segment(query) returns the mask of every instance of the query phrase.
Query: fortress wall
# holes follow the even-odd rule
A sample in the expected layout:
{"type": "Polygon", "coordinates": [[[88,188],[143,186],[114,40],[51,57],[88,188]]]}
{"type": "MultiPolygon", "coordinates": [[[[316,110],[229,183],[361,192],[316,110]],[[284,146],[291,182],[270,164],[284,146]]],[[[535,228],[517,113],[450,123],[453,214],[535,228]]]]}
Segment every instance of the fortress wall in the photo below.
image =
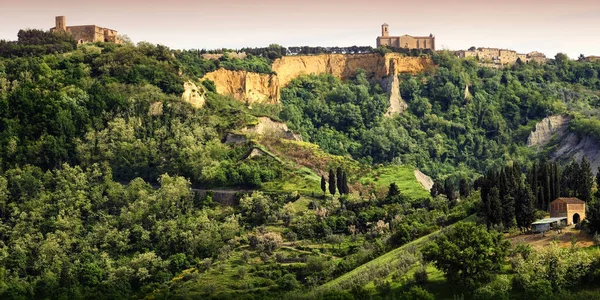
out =
{"type": "Polygon", "coordinates": [[[71,26],[67,27],[67,31],[72,34],[74,38],[78,41],[83,40],[83,42],[94,42],[96,38],[96,26],[90,25],[88,26],[71,26]]]}

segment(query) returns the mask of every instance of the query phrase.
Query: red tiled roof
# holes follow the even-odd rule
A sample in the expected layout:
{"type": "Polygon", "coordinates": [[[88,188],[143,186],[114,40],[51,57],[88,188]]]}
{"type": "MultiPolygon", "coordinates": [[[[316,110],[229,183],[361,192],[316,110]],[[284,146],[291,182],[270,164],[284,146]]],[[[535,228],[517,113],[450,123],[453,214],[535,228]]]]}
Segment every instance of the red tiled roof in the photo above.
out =
{"type": "Polygon", "coordinates": [[[577,198],[571,197],[572,198],[560,197],[562,198],[558,198],[553,201],[552,202],[552,203],[558,201],[563,202],[569,204],[585,204],[585,202],[577,198]]]}

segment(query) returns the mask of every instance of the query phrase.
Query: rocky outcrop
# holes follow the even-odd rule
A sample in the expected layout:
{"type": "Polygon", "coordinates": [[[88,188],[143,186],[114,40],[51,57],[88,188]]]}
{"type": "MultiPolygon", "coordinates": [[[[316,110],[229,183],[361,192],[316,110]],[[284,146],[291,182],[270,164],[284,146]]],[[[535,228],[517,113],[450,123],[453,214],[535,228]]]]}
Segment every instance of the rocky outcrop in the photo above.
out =
{"type": "Polygon", "coordinates": [[[151,103],[148,113],[149,116],[158,116],[163,114],[163,103],[159,101],[157,102],[155,102],[151,103]]]}
{"type": "Polygon", "coordinates": [[[301,136],[290,131],[285,123],[274,121],[268,117],[260,117],[257,124],[242,129],[242,133],[249,134],[254,134],[263,136],[266,135],[276,135],[282,138],[290,140],[303,141],[301,136]]]}
{"type": "Polygon", "coordinates": [[[387,117],[391,117],[396,114],[401,114],[408,108],[408,104],[402,99],[400,92],[400,81],[397,75],[393,75],[383,80],[387,82],[383,85],[386,86],[389,97],[390,105],[385,115],[387,117]]]}
{"type": "Polygon", "coordinates": [[[285,86],[292,80],[301,75],[308,74],[331,74],[336,78],[346,79],[354,75],[358,69],[365,70],[368,76],[379,79],[401,73],[411,73],[415,74],[425,70],[433,65],[432,61],[428,58],[420,57],[408,57],[395,53],[390,53],[383,56],[376,53],[368,54],[326,54],[310,56],[285,56],[274,61],[272,68],[277,74],[279,78],[280,85],[285,86]]]}
{"type": "Polygon", "coordinates": [[[545,118],[536,124],[536,127],[534,131],[530,133],[527,144],[529,147],[540,146],[544,146],[550,142],[553,137],[562,137],[567,131],[568,126],[570,119],[569,117],[561,115],[555,115],[545,118]]]}
{"type": "Polygon", "coordinates": [[[466,100],[472,99],[472,95],[469,90],[469,85],[467,84],[465,84],[464,97],[465,101],[466,100]]]}
{"type": "Polygon", "coordinates": [[[580,138],[574,133],[568,133],[563,139],[556,150],[551,155],[551,159],[554,161],[558,161],[562,164],[568,163],[572,160],[580,161],[585,156],[589,163],[593,172],[596,174],[600,165],[600,144],[589,136],[580,138]]]}
{"type": "MultiPolygon", "coordinates": [[[[247,57],[247,54],[244,52],[226,52],[226,53],[230,58],[235,59],[243,59],[247,57]]],[[[222,53],[214,54],[208,53],[202,54],[203,59],[218,60],[225,54],[222,53]]]]}
{"type": "Polygon", "coordinates": [[[205,93],[203,88],[198,88],[192,81],[188,81],[184,83],[184,92],[182,95],[182,100],[189,103],[196,108],[202,108],[205,103],[204,93],[205,93]]]}
{"type": "Polygon", "coordinates": [[[238,100],[249,104],[254,103],[277,103],[279,100],[279,82],[276,75],[262,74],[244,71],[234,71],[223,69],[219,69],[205,75],[202,79],[208,79],[215,83],[217,93],[224,95],[228,95],[238,100]]]}
{"type": "Polygon", "coordinates": [[[414,173],[415,177],[425,190],[430,191],[433,186],[434,183],[432,179],[428,176],[421,172],[420,170],[416,169],[415,168],[414,173]]]}
{"type": "Polygon", "coordinates": [[[581,137],[574,133],[569,131],[568,127],[571,117],[560,115],[554,115],[546,118],[536,124],[535,131],[531,132],[528,141],[527,145],[531,147],[543,147],[549,144],[553,139],[557,142],[552,144],[555,150],[550,153],[550,160],[558,162],[563,165],[570,163],[573,159],[580,162],[584,155],[589,162],[593,172],[596,173],[600,164],[600,144],[595,140],[589,136],[581,137]]]}
{"type": "Polygon", "coordinates": [[[400,73],[419,73],[433,66],[433,62],[429,58],[423,57],[407,57],[396,53],[392,53],[382,56],[376,53],[369,54],[329,54],[306,56],[285,56],[274,61],[272,68],[276,75],[261,74],[243,71],[233,71],[222,69],[206,74],[202,79],[208,79],[214,82],[218,93],[231,96],[241,101],[249,103],[278,103],[280,98],[280,88],[286,86],[292,80],[304,74],[331,74],[337,78],[346,79],[354,75],[358,69],[364,70],[370,78],[379,79],[389,78],[400,73]]]}
{"type": "Polygon", "coordinates": [[[247,136],[243,134],[231,133],[227,133],[223,142],[226,144],[243,144],[247,142],[248,142],[247,136]]]}

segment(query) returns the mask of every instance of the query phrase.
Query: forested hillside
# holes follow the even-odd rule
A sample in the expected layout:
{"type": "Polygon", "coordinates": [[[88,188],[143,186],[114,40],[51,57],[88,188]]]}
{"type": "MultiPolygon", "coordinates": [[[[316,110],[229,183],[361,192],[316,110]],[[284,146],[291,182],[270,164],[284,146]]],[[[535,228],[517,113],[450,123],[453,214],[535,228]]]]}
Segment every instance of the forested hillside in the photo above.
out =
{"type": "Polygon", "coordinates": [[[367,162],[383,163],[392,161],[418,166],[427,174],[439,177],[461,173],[473,177],[473,172],[485,173],[488,169],[497,169],[507,161],[516,161],[529,168],[538,154],[526,147],[527,137],[535,127],[535,122],[553,114],[569,114],[575,118],[571,124],[571,129],[581,135],[595,135],[600,99],[600,64],[569,60],[561,54],[547,64],[519,64],[503,69],[493,69],[479,66],[475,60],[458,59],[445,52],[439,52],[432,57],[438,66],[436,70],[415,75],[401,75],[401,96],[408,104],[408,110],[396,118],[383,118],[387,106],[385,96],[378,83],[369,83],[361,73],[352,81],[344,83],[327,76],[307,76],[294,81],[281,92],[283,107],[281,115],[291,126],[331,153],[346,154],[367,162]]]}
{"type": "MultiPolygon", "coordinates": [[[[34,30],[22,30],[17,41],[0,41],[0,298],[5,299],[166,299],[357,298],[431,299],[436,291],[426,286],[429,260],[448,253],[429,245],[423,257],[419,247],[432,240],[444,245],[456,242],[459,248],[473,243],[456,241],[475,231],[478,250],[493,249],[499,253],[481,266],[499,273],[508,249],[501,235],[478,226],[455,222],[478,222],[477,211],[489,225],[514,225],[510,216],[503,219],[489,209],[490,190],[497,178],[523,179],[535,192],[535,207],[542,209],[553,192],[541,179],[557,182],[559,166],[536,160],[552,149],[527,148],[526,141],[536,122],[552,114],[572,115],[570,129],[577,134],[599,138],[600,64],[569,60],[561,54],[546,65],[520,64],[503,69],[482,68],[475,61],[458,59],[446,52],[431,54],[437,68],[417,75],[400,75],[402,97],[408,104],[408,111],[392,117],[384,117],[390,100],[381,84],[362,71],[346,82],[327,75],[303,75],[281,90],[281,104],[248,106],[232,98],[216,94],[214,83],[197,79],[218,68],[272,74],[271,60],[282,55],[283,48],[248,49],[249,55],[242,60],[224,55],[217,60],[204,59],[198,50],[173,50],[161,45],[94,43],[79,45],[69,36],[34,30]],[[192,82],[205,103],[201,108],[183,99],[184,83],[192,82]],[[416,179],[415,167],[434,177],[436,183],[430,192],[416,179]],[[344,276],[343,290],[319,287],[344,276]],[[226,205],[218,202],[217,192],[234,195],[235,200],[226,205]],[[281,121],[303,136],[303,142],[285,130],[281,121]],[[257,132],[264,120],[274,128],[257,132]],[[384,268],[373,268],[385,260],[384,268]]],[[[449,266],[436,264],[452,280],[477,288],[495,281],[487,273],[472,280],[458,280],[449,266]]],[[[589,196],[590,182],[573,179],[564,191],[575,196],[589,196]]],[[[537,286],[526,285],[533,256],[516,267],[521,285],[531,294],[537,286]]],[[[563,171],[571,177],[585,168],[573,163],[563,171]]],[[[496,189],[507,195],[521,190],[508,184],[496,189]]],[[[518,225],[531,219],[533,207],[518,225]]],[[[589,269],[592,260],[580,264],[589,269]]],[[[591,283],[597,277],[585,273],[591,283]]]]}

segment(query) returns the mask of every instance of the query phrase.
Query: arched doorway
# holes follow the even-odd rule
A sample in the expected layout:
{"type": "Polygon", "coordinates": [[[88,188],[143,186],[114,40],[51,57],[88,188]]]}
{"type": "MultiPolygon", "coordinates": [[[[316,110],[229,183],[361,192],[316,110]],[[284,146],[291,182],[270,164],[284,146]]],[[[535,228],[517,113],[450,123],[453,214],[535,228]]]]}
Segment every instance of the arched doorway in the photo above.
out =
{"type": "Polygon", "coordinates": [[[573,224],[578,224],[580,221],[580,215],[577,213],[576,212],[573,216],[573,224]]]}

